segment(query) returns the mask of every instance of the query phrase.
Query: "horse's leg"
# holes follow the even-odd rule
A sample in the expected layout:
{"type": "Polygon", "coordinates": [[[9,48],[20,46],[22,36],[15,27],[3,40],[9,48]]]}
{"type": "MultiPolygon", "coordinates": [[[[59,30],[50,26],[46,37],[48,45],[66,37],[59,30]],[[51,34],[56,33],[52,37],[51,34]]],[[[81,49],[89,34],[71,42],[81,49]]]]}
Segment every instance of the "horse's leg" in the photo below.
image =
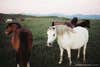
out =
{"type": "Polygon", "coordinates": [[[85,57],[86,55],[86,45],[87,47],[86,43],[83,48],[83,61],[85,64],[86,60],[85,58],[87,57],[85,57]]]}
{"type": "Polygon", "coordinates": [[[20,67],[18,63],[17,66],[18,67],[20,67]]]}
{"type": "Polygon", "coordinates": [[[27,67],[27,63],[22,66],[27,67]]]}
{"type": "Polygon", "coordinates": [[[27,67],[27,63],[23,63],[19,65],[21,66],[19,67],[27,67]]]}
{"type": "Polygon", "coordinates": [[[60,47],[60,58],[58,63],[61,64],[63,59],[63,53],[64,49],[60,47]]]}
{"type": "Polygon", "coordinates": [[[28,67],[30,67],[30,63],[28,61],[27,66],[28,67]]]}
{"type": "Polygon", "coordinates": [[[19,65],[19,67],[27,67],[27,62],[23,60],[22,59],[19,65]]]}
{"type": "Polygon", "coordinates": [[[71,57],[71,50],[68,48],[66,49],[68,54],[69,64],[70,66],[72,64],[71,57]]]}
{"type": "Polygon", "coordinates": [[[79,59],[80,55],[80,51],[81,49],[82,48],[78,49],[77,59],[79,59]]]}

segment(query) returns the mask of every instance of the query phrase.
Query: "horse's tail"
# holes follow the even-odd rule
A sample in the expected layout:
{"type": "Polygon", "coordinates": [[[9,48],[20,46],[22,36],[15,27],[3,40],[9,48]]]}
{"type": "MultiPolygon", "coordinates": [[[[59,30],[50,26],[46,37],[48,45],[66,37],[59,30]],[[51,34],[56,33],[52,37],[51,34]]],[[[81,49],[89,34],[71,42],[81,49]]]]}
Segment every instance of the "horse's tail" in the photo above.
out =
{"type": "Polygon", "coordinates": [[[28,44],[27,40],[28,36],[27,32],[20,32],[20,48],[27,49],[27,44],[28,44]]]}
{"type": "Polygon", "coordinates": [[[21,54],[19,55],[23,58],[21,59],[25,61],[23,62],[27,62],[29,59],[30,54],[28,46],[28,33],[26,32],[20,32],[20,46],[19,50],[21,54]]]}

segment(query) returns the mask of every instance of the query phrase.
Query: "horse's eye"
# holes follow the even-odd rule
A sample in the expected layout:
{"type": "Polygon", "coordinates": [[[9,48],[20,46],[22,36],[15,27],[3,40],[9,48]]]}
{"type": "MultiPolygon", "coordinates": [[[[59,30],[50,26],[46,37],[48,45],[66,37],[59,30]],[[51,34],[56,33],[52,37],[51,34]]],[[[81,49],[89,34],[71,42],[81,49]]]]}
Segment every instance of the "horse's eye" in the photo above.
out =
{"type": "Polygon", "coordinates": [[[55,27],[53,27],[53,30],[55,30],[55,27]]]}
{"type": "Polygon", "coordinates": [[[55,34],[52,35],[55,36],[55,34]]]}

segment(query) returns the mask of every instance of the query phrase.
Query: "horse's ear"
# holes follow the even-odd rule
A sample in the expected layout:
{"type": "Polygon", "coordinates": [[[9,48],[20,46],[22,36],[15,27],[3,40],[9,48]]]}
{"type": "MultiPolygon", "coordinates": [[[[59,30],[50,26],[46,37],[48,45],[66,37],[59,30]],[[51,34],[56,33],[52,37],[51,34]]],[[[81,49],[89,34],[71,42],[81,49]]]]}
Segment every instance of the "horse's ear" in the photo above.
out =
{"type": "Polygon", "coordinates": [[[48,29],[52,28],[50,27],[49,25],[48,29]]]}
{"type": "Polygon", "coordinates": [[[48,29],[50,28],[49,26],[48,29]]]}

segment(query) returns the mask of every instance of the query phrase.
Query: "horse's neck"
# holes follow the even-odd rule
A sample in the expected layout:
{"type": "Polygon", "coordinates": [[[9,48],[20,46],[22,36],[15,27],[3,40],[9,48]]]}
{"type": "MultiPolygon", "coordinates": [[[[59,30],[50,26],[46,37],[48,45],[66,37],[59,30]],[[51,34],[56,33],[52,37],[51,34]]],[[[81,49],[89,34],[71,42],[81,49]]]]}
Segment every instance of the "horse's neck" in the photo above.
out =
{"type": "Polygon", "coordinates": [[[57,35],[57,39],[59,40],[68,39],[72,36],[71,35],[69,32],[66,32],[61,35],[57,35]]]}
{"type": "Polygon", "coordinates": [[[19,30],[17,29],[12,32],[13,36],[16,36],[17,35],[19,30]]]}
{"type": "Polygon", "coordinates": [[[13,32],[12,37],[12,42],[16,42],[17,39],[19,39],[20,29],[15,29],[17,30],[13,32]]]}
{"type": "Polygon", "coordinates": [[[19,36],[19,32],[14,33],[16,32],[14,32],[12,35],[11,41],[13,48],[16,48],[14,49],[18,50],[20,42],[19,36]]]}

